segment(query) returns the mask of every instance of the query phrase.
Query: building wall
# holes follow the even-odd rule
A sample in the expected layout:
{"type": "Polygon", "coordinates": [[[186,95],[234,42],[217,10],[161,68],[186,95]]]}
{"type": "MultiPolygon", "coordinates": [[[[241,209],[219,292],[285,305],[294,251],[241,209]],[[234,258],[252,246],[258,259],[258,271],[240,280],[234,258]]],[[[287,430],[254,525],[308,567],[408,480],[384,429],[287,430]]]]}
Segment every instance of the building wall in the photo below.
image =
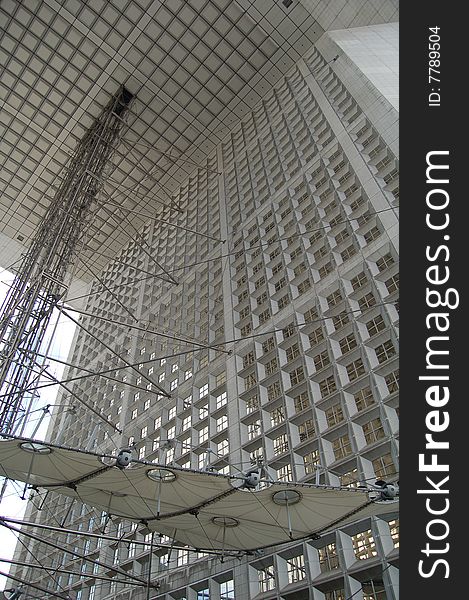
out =
{"type": "MultiPolygon", "coordinates": [[[[57,415],[50,436],[69,445],[108,452],[131,443],[138,457],[195,468],[211,467],[221,472],[238,472],[262,461],[274,479],[346,485],[382,478],[398,478],[398,209],[397,114],[390,103],[383,104],[389,117],[382,132],[367,113],[369,98],[349,90],[345,59],[331,62],[332,33],[306,54],[284,79],[221,144],[203,168],[194,173],[158,217],[181,227],[155,222],[144,227],[139,243],[131,243],[102,276],[112,293],[95,283],[86,310],[126,324],[121,326],[86,316],[70,362],[98,370],[115,367],[112,381],[92,377],[74,385],[73,392],[102,411],[103,416],[123,428],[120,436],[82,407],[74,418],[57,415]],[[159,331],[166,339],[133,328],[128,309],[138,317],[138,326],[159,331]],[[176,285],[157,277],[166,278],[152,256],[177,280],[176,285]],[[111,347],[136,368],[123,370],[111,347]],[[158,392],[158,385],[172,394],[169,399],[158,392]]],[[[153,578],[163,582],[157,598],[198,600],[227,598],[304,598],[344,600],[363,589],[363,598],[397,598],[398,521],[391,509],[389,515],[357,522],[322,537],[237,561],[221,561],[165,548],[154,551],[153,578]]],[[[132,539],[145,540],[146,532],[127,523],[109,522],[94,510],[54,498],[40,512],[31,507],[31,518],[54,519],[90,530],[106,525],[106,532],[124,536],[129,543],[103,546],[69,535],[67,542],[105,562],[132,565],[136,573],[148,570],[148,555],[131,546],[132,539]]],[[[145,598],[144,591],[92,581],[92,564],[80,600],[145,598]]],[[[82,564],[36,544],[35,554],[52,567],[82,564]]],[[[81,589],[77,579],[61,573],[59,585],[81,589]]],[[[354,76],[369,81],[354,65],[354,76]]],[[[57,582],[47,578],[54,590],[57,582]]]]}

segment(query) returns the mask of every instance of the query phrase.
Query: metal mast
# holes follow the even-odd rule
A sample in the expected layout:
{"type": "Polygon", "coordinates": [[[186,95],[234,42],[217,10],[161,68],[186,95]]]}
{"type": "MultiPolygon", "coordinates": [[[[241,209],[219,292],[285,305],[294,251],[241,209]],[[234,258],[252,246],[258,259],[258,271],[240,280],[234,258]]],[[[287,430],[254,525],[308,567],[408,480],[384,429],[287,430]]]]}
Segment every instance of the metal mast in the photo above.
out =
{"type": "Polygon", "coordinates": [[[67,167],[67,171],[42,221],[24,258],[0,311],[0,432],[11,433],[18,416],[26,410],[33,398],[35,381],[40,370],[39,352],[55,306],[65,295],[71,282],[73,265],[87,228],[98,207],[97,197],[106,177],[106,169],[117,145],[124,122],[123,118],[134,96],[123,86],[118,92],[88,130],[78,145],[67,167]]]}

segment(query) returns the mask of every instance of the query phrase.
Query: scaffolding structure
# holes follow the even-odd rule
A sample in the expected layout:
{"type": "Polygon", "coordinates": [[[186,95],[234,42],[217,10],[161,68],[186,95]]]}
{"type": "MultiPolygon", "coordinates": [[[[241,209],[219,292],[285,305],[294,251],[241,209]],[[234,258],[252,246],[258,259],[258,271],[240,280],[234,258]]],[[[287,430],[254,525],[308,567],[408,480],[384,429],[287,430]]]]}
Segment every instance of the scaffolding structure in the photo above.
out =
{"type": "Polygon", "coordinates": [[[17,421],[31,410],[35,396],[35,386],[42,371],[41,349],[54,309],[60,300],[64,299],[72,280],[75,261],[86,239],[86,234],[94,215],[99,208],[98,195],[105,182],[109,164],[119,140],[125,123],[124,119],[134,95],[122,86],[80,141],[67,167],[66,173],[23,259],[0,311],[0,433],[12,433],[17,421]]]}

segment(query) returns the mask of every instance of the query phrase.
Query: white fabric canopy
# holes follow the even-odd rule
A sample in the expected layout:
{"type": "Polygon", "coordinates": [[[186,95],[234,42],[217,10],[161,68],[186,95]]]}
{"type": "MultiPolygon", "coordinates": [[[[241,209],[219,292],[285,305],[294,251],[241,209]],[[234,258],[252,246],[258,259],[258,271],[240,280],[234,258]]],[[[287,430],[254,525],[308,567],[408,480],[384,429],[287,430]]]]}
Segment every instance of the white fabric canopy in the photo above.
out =
{"type": "Polygon", "coordinates": [[[96,455],[62,447],[16,439],[0,441],[0,475],[74,498],[112,515],[147,524],[150,529],[174,538],[196,549],[252,550],[306,537],[332,527],[336,524],[383,512],[397,511],[397,503],[370,503],[366,490],[276,482],[255,491],[239,489],[241,481],[237,478],[217,474],[136,462],[124,469],[104,464],[109,460],[96,455]]]}

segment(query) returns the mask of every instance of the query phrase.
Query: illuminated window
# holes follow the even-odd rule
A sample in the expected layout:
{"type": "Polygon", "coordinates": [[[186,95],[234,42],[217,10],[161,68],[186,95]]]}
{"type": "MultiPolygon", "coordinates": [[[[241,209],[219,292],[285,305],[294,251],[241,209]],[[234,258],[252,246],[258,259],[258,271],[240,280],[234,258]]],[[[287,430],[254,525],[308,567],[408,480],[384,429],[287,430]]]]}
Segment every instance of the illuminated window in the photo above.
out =
{"type": "Polygon", "coordinates": [[[287,464],[276,471],[278,481],[292,481],[293,479],[292,472],[292,468],[290,464],[287,464]]]}
{"type": "Polygon", "coordinates": [[[297,582],[305,579],[306,575],[305,563],[303,554],[289,558],[286,562],[287,566],[288,582],[291,583],[297,582]]]}
{"type": "Polygon", "coordinates": [[[289,447],[288,438],[286,434],[282,434],[273,440],[273,444],[274,454],[277,455],[281,454],[287,451],[288,451],[289,447]]]}
{"type": "Polygon", "coordinates": [[[393,542],[394,548],[399,548],[399,520],[397,519],[389,522],[388,524],[390,528],[390,532],[391,538],[393,542]]]}
{"type": "Polygon", "coordinates": [[[262,569],[258,571],[259,584],[260,592],[262,593],[270,591],[276,587],[275,582],[275,576],[273,567],[267,567],[266,569],[262,569]]]}
{"type": "Polygon", "coordinates": [[[217,454],[222,456],[229,453],[229,444],[228,440],[223,440],[217,444],[217,454]]]}
{"type": "Polygon", "coordinates": [[[377,554],[375,542],[373,537],[371,534],[371,530],[366,530],[368,531],[358,533],[352,537],[352,542],[355,555],[356,559],[361,560],[365,560],[373,557],[377,554]]]}
{"type": "Polygon", "coordinates": [[[201,444],[207,441],[208,437],[209,430],[208,426],[199,430],[199,444],[201,444]]]}
{"type": "Polygon", "coordinates": [[[217,419],[216,424],[216,431],[219,432],[227,428],[228,426],[228,419],[227,415],[222,415],[221,417],[217,419]]]}

